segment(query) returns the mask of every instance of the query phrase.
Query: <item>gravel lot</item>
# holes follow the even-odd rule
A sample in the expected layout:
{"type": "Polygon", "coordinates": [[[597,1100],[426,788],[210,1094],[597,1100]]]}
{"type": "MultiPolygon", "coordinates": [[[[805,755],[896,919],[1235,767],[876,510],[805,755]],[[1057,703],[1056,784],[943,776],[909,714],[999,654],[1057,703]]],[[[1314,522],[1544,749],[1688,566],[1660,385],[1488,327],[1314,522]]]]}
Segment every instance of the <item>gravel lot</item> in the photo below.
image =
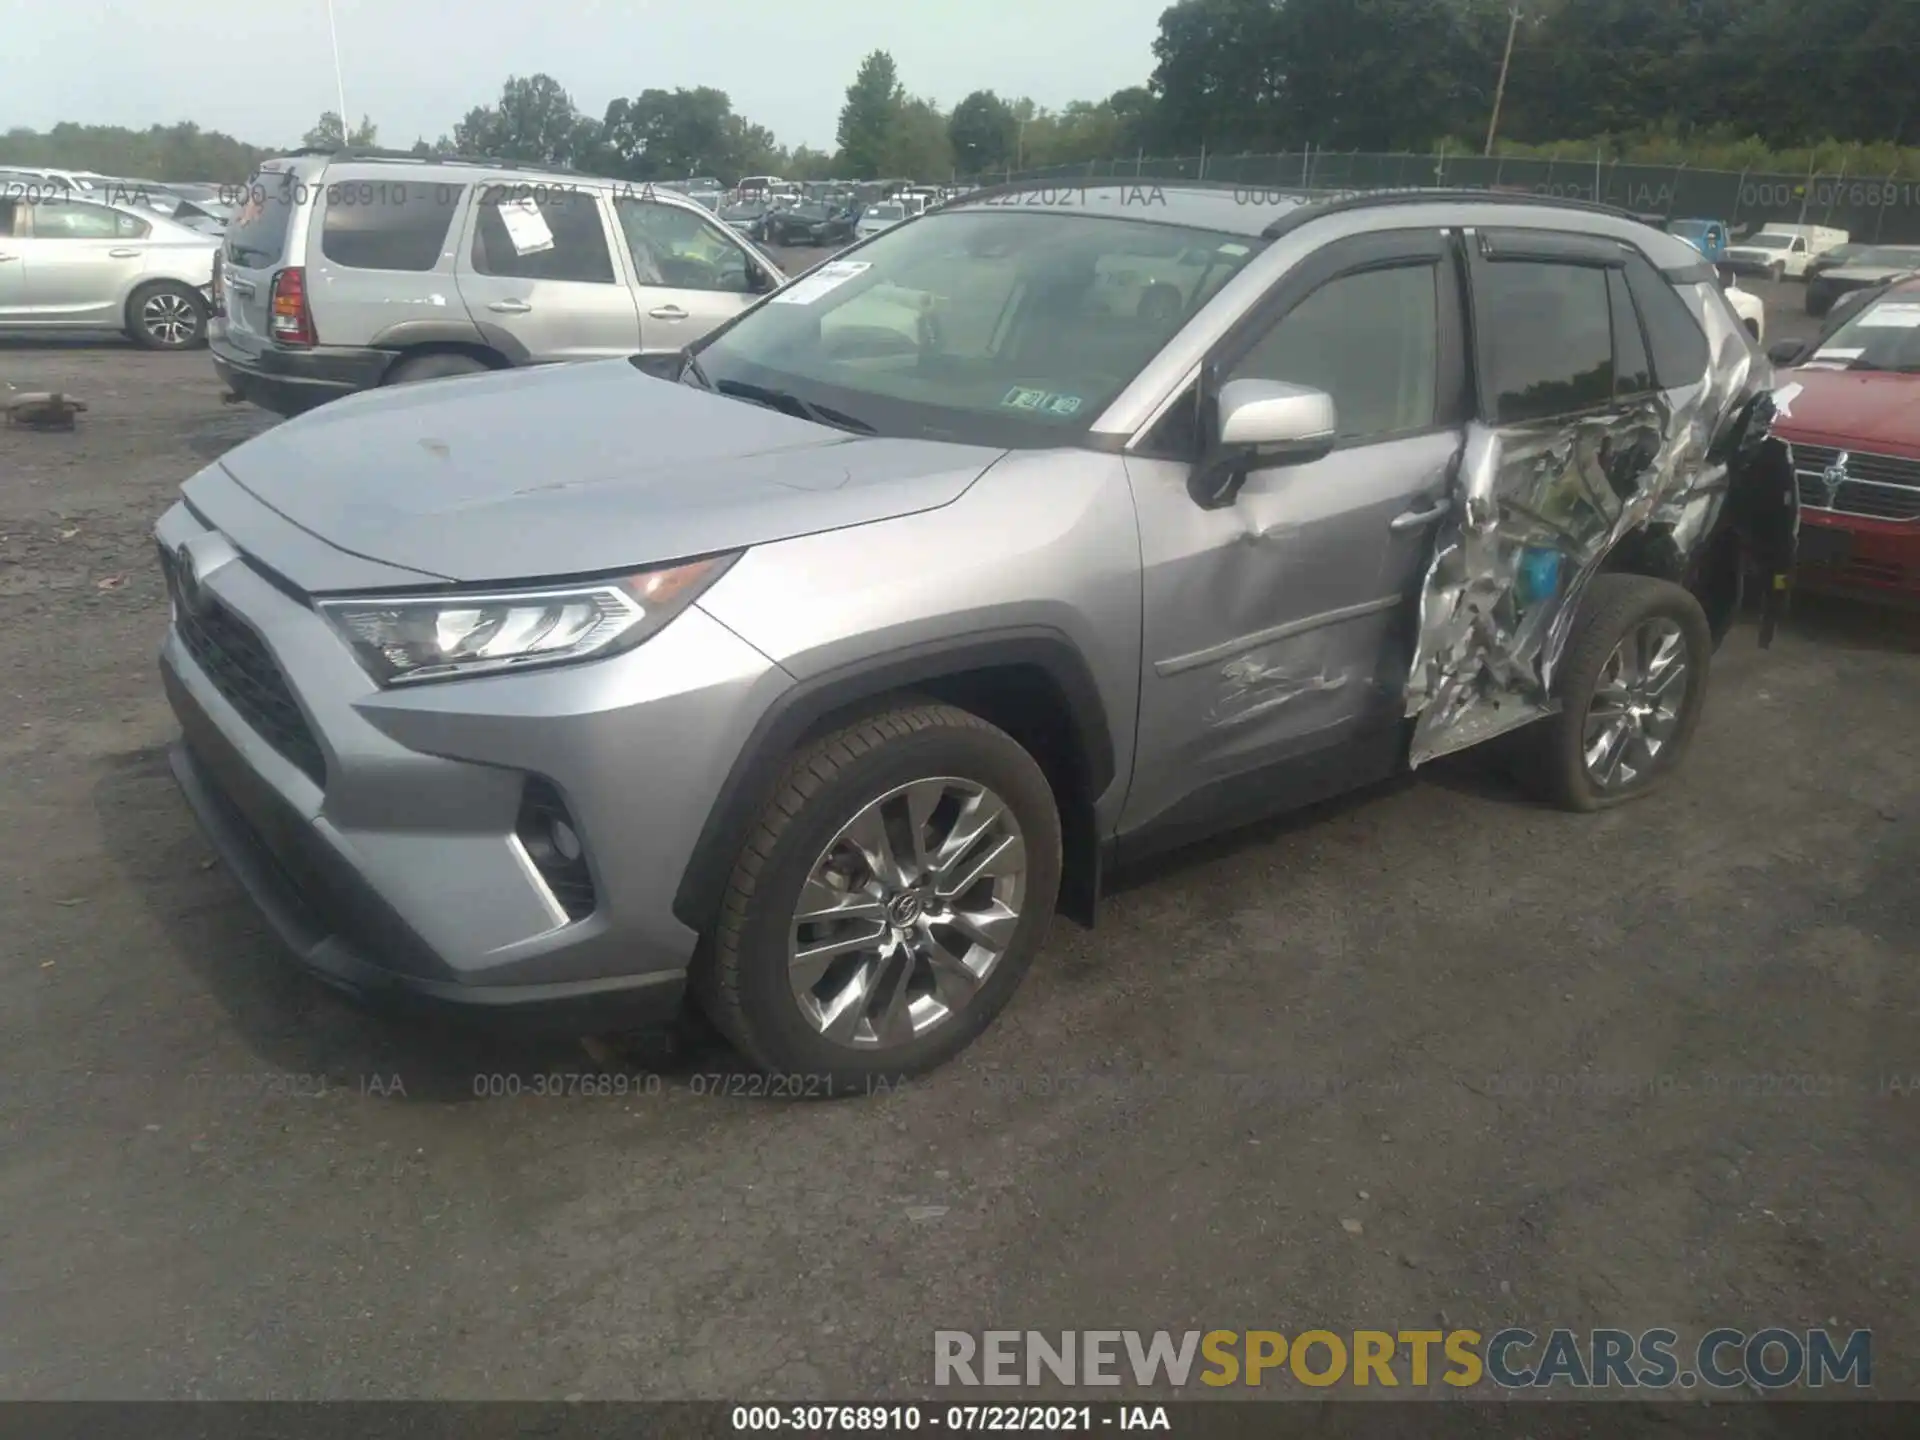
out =
{"type": "MultiPolygon", "coordinates": [[[[533,1077],[584,1058],[364,1016],[292,972],[194,827],[162,759],[174,727],[152,667],[165,609],[147,532],[181,480],[268,422],[221,401],[205,355],[150,356],[121,345],[0,343],[0,389],[68,388],[92,405],[76,435],[0,434],[0,1397],[860,1397],[924,1392],[937,1328],[1587,1326],[1872,1326],[1878,1393],[1920,1395],[1914,1324],[1920,1261],[1920,1092],[1915,972],[1920,916],[1920,629],[1853,606],[1804,602],[1769,654],[1746,627],[1728,641],[1690,770],[1655,801],[1586,819],[1536,809],[1475,764],[1456,763],[1188,855],[1114,895],[1096,934],[1064,924],[1003,1021],[954,1067],[896,1094],[851,1103],[791,1104],[697,1093],[729,1057],[702,1051],[623,1097],[478,1098],[487,1076],[533,1077]]],[[[1806,325],[1790,287],[1774,323],[1806,325]]]]}

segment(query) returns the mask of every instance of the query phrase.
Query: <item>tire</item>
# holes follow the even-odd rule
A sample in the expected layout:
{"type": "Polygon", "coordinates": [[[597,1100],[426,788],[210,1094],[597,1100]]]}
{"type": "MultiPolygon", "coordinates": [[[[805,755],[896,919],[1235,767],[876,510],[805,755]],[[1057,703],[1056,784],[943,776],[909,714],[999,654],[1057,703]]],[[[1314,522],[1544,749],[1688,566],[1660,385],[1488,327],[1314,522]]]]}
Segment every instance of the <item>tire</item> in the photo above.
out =
{"type": "Polygon", "coordinates": [[[468,355],[446,352],[420,355],[404,359],[390,371],[383,383],[389,385],[403,384],[448,377],[489,372],[491,368],[483,362],[468,355]]]}
{"type": "MultiPolygon", "coordinates": [[[[934,1069],[970,1044],[1006,1005],[1045,940],[1062,873],[1060,820],[1050,785],[1036,761],[1007,734],[972,713],[934,702],[910,703],[858,721],[810,743],[793,757],[739,854],[710,943],[694,966],[693,990],[709,1017],[748,1062],[791,1083],[790,1094],[821,1097],[861,1093],[934,1069]],[[934,890],[890,890],[843,835],[845,829],[879,812],[882,832],[906,812],[908,786],[919,796],[943,795],[926,816],[921,833],[942,841],[941,820],[957,831],[959,798],[969,786],[999,800],[1016,833],[999,821],[954,851],[955,871],[966,871],[1015,833],[1024,848],[1024,890],[1015,892],[1011,873],[987,877],[943,902],[934,890]],[[919,920],[897,908],[911,892],[923,895],[928,916],[992,904],[1018,915],[1005,925],[1003,947],[989,963],[982,944],[969,940],[962,967],[948,947],[965,938],[938,918],[919,920]],[[798,919],[803,893],[855,895],[863,887],[892,898],[887,907],[860,897],[868,916],[818,925],[798,919]],[[942,933],[945,965],[880,951],[901,915],[921,927],[914,942],[931,950],[927,936],[942,933]],[[854,932],[863,942],[814,971],[792,965],[792,947],[826,946],[854,932]],[[919,1014],[881,1004],[905,973],[919,1014]],[[852,975],[866,977],[866,992],[856,1004],[832,1006],[853,993],[852,975]],[[843,1017],[833,1038],[826,1033],[828,1011],[843,1017]],[[954,978],[963,970],[985,973],[977,985],[954,978]],[[879,946],[865,948],[871,925],[879,946]]],[[[899,853],[905,830],[894,827],[888,853],[899,853]]]]}
{"type": "Polygon", "coordinates": [[[152,350],[186,350],[205,342],[208,314],[204,299],[191,287],[173,280],[141,285],[129,298],[126,314],[127,334],[140,347],[152,350]]]}
{"type": "Polygon", "coordinates": [[[1523,732],[1522,776],[1541,798],[1570,811],[1591,812],[1637,799],[1659,787],[1683,762],[1704,707],[1714,646],[1708,620],[1695,596],[1671,582],[1631,574],[1602,574],[1593,581],[1563,656],[1554,689],[1562,707],[1559,713],[1523,732]],[[1655,711],[1642,720],[1647,736],[1659,735],[1658,750],[1646,764],[1646,750],[1628,740],[1622,755],[1622,769],[1609,784],[1589,768],[1587,748],[1590,713],[1618,681],[1615,653],[1643,635],[1666,631],[1680,640],[1685,673],[1670,679],[1669,686],[1684,685],[1684,695],[1676,702],[1669,693],[1650,697],[1655,711]],[[1666,709],[1673,711],[1670,721],[1660,719],[1666,709]]]}

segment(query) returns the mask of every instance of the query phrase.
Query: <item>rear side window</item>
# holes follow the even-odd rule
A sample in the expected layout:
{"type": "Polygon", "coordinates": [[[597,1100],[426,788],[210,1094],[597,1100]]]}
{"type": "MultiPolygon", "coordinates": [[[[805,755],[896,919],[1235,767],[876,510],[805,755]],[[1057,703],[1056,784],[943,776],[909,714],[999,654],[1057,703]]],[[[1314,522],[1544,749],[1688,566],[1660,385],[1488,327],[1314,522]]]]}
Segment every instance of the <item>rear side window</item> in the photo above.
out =
{"type": "Polygon", "coordinates": [[[145,221],[103,206],[63,199],[43,200],[33,207],[33,233],[35,238],[50,240],[69,239],[100,240],[145,238],[151,231],[152,226],[145,221]]]}
{"type": "Polygon", "coordinates": [[[417,272],[430,271],[436,267],[466,191],[464,186],[442,182],[401,182],[367,180],[336,182],[325,187],[321,253],[334,264],[357,269],[417,272]]]}
{"type": "Polygon", "coordinates": [[[1689,307],[1651,263],[1637,254],[1628,258],[1625,276],[1646,331],[1655,377],[1662,390],[1700,383],[1708,370],[1711,358],[1708,342],[1689,307]]]}
{"type": "Polygon", "coordinates": [[[481,197],[471,256],[472,266],[478,274],[518,278],[612,284],[616,280],[596,193],[542,186],[490,187],[481,197]]]}
{"type": "Polygon", "coordinates": [[[1486,400],[1495,424],[1516,424],[1609,406],[1616,396],[1612,312],[1606,268],[1553,262],[1499,261],[1482,266],[1475,280],[1475,312],[1486,400]]]}
{"type": "Polygon", "coordinates": [[[229,225],[226,235],[227,258],[235,265],[247,268],[265,268],[278,263],[284,255],[293,209],[305,185],[291,172],[262,170],[251,177],[240,198],[240,210],[229,225]]]}

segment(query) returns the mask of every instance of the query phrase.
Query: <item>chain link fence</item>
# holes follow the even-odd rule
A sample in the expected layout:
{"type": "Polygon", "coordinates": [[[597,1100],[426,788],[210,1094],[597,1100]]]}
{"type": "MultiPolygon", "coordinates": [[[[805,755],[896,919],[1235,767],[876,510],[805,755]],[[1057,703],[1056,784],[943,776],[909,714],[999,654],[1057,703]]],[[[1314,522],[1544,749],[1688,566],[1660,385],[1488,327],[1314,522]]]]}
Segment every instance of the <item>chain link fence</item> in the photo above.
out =
{"type": "Polygon", "coordinates": [[[978,183],[1108,180],[1204,180],[1259,191],[1395,189],[1424,186],[1521,192],[1609,204],[1660,224],[1682,217],[1725,221],[1737,237],[1771,223],[1815,224],[1846,229],[1858,243],[1920,243],[1920,181],[1873,176],[1722,171],[1608,161],[1602,155],[1548,159],[1491,157],[1456,154],[1393,154],[1308,150],[1275,154],[1207,154],[1179,157],[1135,156],[974,177],[978,183]]]}

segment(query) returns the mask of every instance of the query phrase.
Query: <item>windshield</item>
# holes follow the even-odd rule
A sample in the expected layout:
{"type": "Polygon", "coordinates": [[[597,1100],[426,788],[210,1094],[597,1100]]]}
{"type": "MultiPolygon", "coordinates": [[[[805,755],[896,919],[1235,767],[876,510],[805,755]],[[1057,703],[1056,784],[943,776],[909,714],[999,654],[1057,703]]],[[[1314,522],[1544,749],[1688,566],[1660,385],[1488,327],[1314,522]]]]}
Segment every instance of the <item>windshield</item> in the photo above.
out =
{"type": "Polygon", "coordinates": [[[1819,368],[1840,368],[1855,371],[1879,371],[1909,374],[1920,373],[1920,292],[1906,291],[1873,304],[1823,343],[1809,364],[1819,368]]]}
{"type": "Polygon", "coordinates": [[[1015,446],[1052,446],[1085,429],[1195,311],[1244,265],[1262,241],[1116,218],[974,211],[944,213],[886,232],[850,257],[817,267],[729,326],[696,354],[700,371],[716,390],[778,395],[850,416],[881,433],[1015,446]]]}
{"type": "Polygon", "coordinates": [[[1745,243],[1751,248],[1770,249],[1788,249],[1796,237],[1777,234],[1758,234],[1745,243]]]}

